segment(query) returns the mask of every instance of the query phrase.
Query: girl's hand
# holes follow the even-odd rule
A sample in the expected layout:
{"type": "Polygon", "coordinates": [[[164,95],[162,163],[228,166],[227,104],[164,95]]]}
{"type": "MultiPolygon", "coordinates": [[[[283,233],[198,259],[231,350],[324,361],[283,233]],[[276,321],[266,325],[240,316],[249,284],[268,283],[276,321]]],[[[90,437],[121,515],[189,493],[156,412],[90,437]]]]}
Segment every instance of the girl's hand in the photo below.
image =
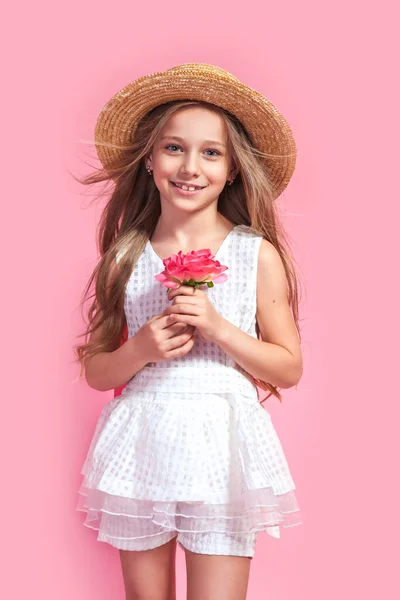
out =
{"type": "Polygon", "coordinates": [[[170,323],[167,316],[160,314],[149,319],[138,331],[131,339],[133,343],[138,344],[141,356],[145,362],[154,362],[163,361],[182,356],[188,353],[194,345],[194,337],[195,327],[179,323],[170,323]]]}
{"type": "Polygon", "coordinates": [[[203,290],[193,287],[185,285],[180,285],[179,288],[169,290],[167,299],[172,300],[172,304],[164,310],[162,314],[168,316],[168,323],[180,323],[195,326],[206,340],[216,341],[221,335],[223,331],[225,319],[216,311],[203,290]]]}

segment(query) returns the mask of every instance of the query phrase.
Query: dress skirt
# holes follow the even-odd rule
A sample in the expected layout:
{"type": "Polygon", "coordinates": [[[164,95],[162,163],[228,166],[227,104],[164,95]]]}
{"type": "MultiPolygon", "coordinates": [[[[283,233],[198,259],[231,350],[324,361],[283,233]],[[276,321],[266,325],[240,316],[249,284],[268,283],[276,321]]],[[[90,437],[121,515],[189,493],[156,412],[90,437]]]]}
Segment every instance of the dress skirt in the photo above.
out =
{"type": "Polygon", "coordinates": [[[133,540],[167,531],[232,533],[266,531],[271,537],[280,538],[280,527],[288,528],[302,523],[293,480],[280,442],[268,412],[259,402],[256,390],[235,380],[229,391],[202,391],[198,380],[176,390],[161,391],[152,385],[149,371],[146,367],[123,389],[122,394],[105,405],[101,413],[81,472],[83,476],[77,509],[86,512],[85,525],[98,531],[97,539],[118,546],[122,540],[133,540]]]}

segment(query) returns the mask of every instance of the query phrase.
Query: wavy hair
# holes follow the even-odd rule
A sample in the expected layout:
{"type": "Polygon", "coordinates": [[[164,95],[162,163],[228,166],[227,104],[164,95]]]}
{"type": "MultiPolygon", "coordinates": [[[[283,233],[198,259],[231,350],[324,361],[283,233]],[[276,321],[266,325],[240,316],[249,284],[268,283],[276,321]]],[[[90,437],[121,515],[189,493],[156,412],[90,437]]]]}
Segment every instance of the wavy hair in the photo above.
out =
{"type": "MultiPolygon", "coordinates": [[[[74,345],[75,363],[80,363],[80,379],[84,373],[86,360],[100,352],[111,352],[117,349],[126,338],[126,319],[124,311],[124,297],[126,284],[147,242],[151,238],[161,213],[160,195],[153,179],[148,177],[144,162],[163,126],[174,113],[187,106],[201,106],[217,112],[223,119],[226,125],[230,150],[238,172],[233,185],[224,187],[219,196],[217,210],[235,225],[242,224],[252,227],[273,245],[279,253],[285,269],[288,287],[288,299],[299,336],[301,341],[299,322],[299,286],[293,258],[285,231],[279,220],[263,158],[269,156],[256,149],[243,125],[234,115],[215,105],[200,101],[173,101],[155,107],[140,120],[130,145],[121,147],[105,142],[95,142],[121,151],[119,158],[109,167],[96,169],[83,179],[75,178],[81,185],[91,185],[103,182],[114,184],[101,216],[97,232],[97,246],[100,257],[83,291],[80,305],[85,323],[85,331],[76,337],[84,337],[84,343],[74,345]],[[90,335],[100,329],[95,339],[90,339],[90,335]],[[90,302],[89,308],[85,310],[86,302],[90,302]]],[[[261,402],[274,395],[282,402],[278,388],[269,383],[256,379],[249,374],[256,385],[269,393],[261,402]]],[[[256,323],[256,336],[260,337],[259,327],[256,323]]]]}

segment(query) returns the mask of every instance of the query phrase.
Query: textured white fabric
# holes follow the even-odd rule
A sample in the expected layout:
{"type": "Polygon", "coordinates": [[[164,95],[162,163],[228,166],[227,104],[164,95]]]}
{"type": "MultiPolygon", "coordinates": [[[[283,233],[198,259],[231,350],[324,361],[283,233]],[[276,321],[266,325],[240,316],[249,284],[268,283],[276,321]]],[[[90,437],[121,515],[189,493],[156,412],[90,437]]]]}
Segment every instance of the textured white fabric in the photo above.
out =
{"type": "Polygon", "coordinates": [[[118,526],[124,535],[117,539],[113,537],[109,539],[107,533],[99,533],[99,540],[110,543],[120,549],[125,550],[149,550],[160,546],[175,538],[180,547],[200,554],[221,555],[229,555],[250,557],[254,556],[256,543],[260,532],[249,533],[209,532],[190,532],[162,531],[151,521],[133,521],[132,517],[125,517],[109,515],[104,515],[102,519],[118,519],[118,526]],[[138,529],[144,523],[153,525],[153,529],[158,528],[155,534],[151,534],[147,527],[146,532],[142,537],[137,537],[138,529]],[[133,524],[134,523],[135,538],[128,537],[133,524]]]}
{"type": "MultiPolygon", "coordinates": [[[[280,528],[301,524],[300,511],[295,494],[295,487],[284,453],[268,412],[259,402],[257,389],[245,371],[214,342],[207,341],[196,330],[194,347],[185,356],[165,361],[150,362],[129,381],[121,394],[105,405],[101,413],[81,472],[84,476],[79,492],[78,510],[87,512],[85,524],[99,531],[98,538],[120,548],[137,549],[143,536],[157,536],[170,531],[193,533],[216,532],[234,534],[265,531],[273,537],[280,538],[280,528]]],[[[255,319],[256,307],[257,259],[262,236],[249,226],[238,225],[227,235],[215,257],[227,267],[228,280],[211,288],[203,287],[214,307],[226,319],[256,338],[255,319]]],[[[170,304],[164,287],[153,277],[164,269],[161,259],[148,242],[133,271],[126,287],[125,306],[129,338],[135,335],[140,327],[170,304]]]]}

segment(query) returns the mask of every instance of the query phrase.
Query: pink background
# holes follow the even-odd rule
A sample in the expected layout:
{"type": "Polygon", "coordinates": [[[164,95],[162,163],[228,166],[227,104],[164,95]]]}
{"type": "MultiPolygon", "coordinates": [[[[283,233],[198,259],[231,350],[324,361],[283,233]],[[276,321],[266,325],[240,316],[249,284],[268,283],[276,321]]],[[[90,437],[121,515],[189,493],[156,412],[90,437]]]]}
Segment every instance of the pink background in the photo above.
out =
{"type": "MultiPolygon", "coordinates": [[[[109,97],[134,78],[185,62],[208,62],[223,67],[270,98],[288,119],[298,144],[298,162],[292,181],[279,202],[307,293],[301,305],[306,369],[298,390],[283,390],[284,404],[270,399],[267,404],[292,469],[304,524],[284,531],[279,541],[262,534],[253,560],[248,595],[249,600],[335,600],[339,598],[398,598],[398,506],[399,334],[397,280],[399,252],[398,235],[399,92],[396,86],[398,55],[395,3],[336,2],[328,4],[315,1],[266,3],[250,1],[235,9],[231,2],[174,3],[86,2],[71,0],[63,5],[44,1],[7,8],[9,18],[2,39],[2,221],[3,290],[2,295],[3,386],[2,417],[2,525],[3,573],[0,584],[2,597],[74,600],[124,598],[117,550],[95,540],[96,533],[83,527],[83,513],[75,511],[81,468],[101,407],[112,398],[112,392],[100,393],[75,380],[79,372],[73,363],[72,346],[83,327],[77,303],[96,259],[94,234],[101,206],[87,207],[92,196],[72,180],[67,169],[81,175],[87,172],[86,160],[96,165],[93,150],[77,142],[92,137],[97,114],[109,97]]],[[[183,550],[177,548],[178,598],[184,598],[185,578],[183,550]]]]}

